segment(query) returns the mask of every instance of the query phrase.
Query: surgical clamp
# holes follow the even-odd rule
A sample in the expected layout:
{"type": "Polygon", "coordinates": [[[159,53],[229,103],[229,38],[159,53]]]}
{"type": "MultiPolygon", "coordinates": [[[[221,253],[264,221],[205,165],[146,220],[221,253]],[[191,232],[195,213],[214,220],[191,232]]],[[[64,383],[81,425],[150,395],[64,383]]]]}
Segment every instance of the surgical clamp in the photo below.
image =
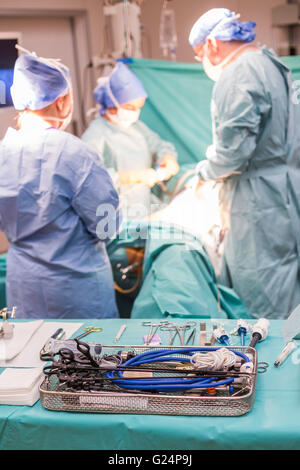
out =
{"type": "MultiPolygon", "coordinates": [[[[181,326],[176,325],[178,324],[167,322],[167,324],[161,329],[167,329],[171,332],[172,330],[176,330],[176,332],[173,336],[171,339],[171,335],[169,345],[172,345],[177,334],[179,335],[181,345],[184,346],[185,344],[185,334],[187,329],[188,331],[191,327],[196,325],[196,322],[192,321],[193,322],[188,322],[181,326]],[[182,329],[182,335],[180,332],[182,329]]],[[[191,339],[189,336],[188,341],[191,339]]]]}
{"type": "Polygon", "coordinates": [[[152,339],[160,327],[165,326],[170,323],[167,321],[162,321],[156,324],[151,321],[145,321],[141,324],[144,326],[150,326],[150,330],[145,342],[146,345],[149,345],[152,339]]]}
{"type": "Polygon", "coordinates": [[[168,330],[170,334],[170,337],[169,346],[173,345],[174,340],[176,336],[179,332],[179,331],[176,325],[170,323],[161,327],[161,330],[168,330]],[[174,331],[175,329],[175,332],[173,336],[172,335],[172,331],[174,331]]]}

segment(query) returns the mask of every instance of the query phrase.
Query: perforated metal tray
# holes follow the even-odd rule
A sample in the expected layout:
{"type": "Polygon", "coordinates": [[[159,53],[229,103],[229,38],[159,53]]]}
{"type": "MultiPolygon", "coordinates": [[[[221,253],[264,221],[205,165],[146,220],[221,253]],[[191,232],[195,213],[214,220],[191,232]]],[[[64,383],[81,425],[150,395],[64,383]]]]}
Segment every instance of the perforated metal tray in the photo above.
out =
{"type": "MultiPolygon", "coordinates": [[[[230,349],[252,355],[254,367],[252,374],[247,375],[245,385],[230,396],[227,391],[220,392],[215,396],[210,396],[208,390],[181,393],[159,394],[124,391],[115,385],[115,391],[87,392],[72,392],[58,390],[59,383],[58,378],[54,375],[45,378],[40,387],[40,397],[42,405],[48,410],[78,412],[103,413],[137,414],[182,415],[221,416],[238,416],[249,412],[253,405],[255,396],[257,369],[257,354],[254,348],[239,346],[241,347],[228,347],[230,349]]],[[[157,347],[143,346],[111,346],[103,346],[102,352],[106,354],[115,354],[120,351],[132,351],[138,354],[151,350],[172,349],[186,349],[186,347],[177,347],[161,346],[157,347]]]]}

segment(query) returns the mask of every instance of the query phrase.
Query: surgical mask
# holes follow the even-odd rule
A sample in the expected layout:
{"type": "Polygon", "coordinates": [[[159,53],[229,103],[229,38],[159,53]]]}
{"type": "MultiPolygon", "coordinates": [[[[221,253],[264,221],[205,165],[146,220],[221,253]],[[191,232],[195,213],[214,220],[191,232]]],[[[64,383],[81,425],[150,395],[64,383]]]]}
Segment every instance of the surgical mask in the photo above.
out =
{"type": "Polygon", "coordinates": [[[107,111],[106,112],[111,122],[124,128],[129,128],[133,124],[138,121],[140,115],[141,109],[135,110],[129,110],[121,107],[119,103],[113,94],[111,89],[109,80],[109,76],[104,77],[100,77],[98,80],[98,84],[105,84],[108,93],[112,101],[117,109],[117,114],[112,114],[107,111]]]}
{"type": "Polygon", "coordinates": [[[230,60],[233,57],[237,54],[237,52],[246,47],[250,44],[246,43],[245,43],[233,51],[220,63],[216,65],[213,65],[210,61],[206,54],[204,54],[204,56],[202,60],[203,67],[206,74],[210,79],[216,82],[219,78],[222,73],[225,66],[230,60]]]}
{"type": "MultiPolygon", "coordinates": [[[[59,130],[65,130],[71,122],[72,121],[73,113],[73,106],[72,104],[71,110],[67,117],[65,118],[57,118],[51,117],[50,120],[55,120],[63,123],[59,128],[59,130]]],[[[48,116],[47,118],[46,116],[46,120],[49,120],[48,116]]]]}
{"type": "Polygon", "coordinates": [[[73,105],[71,105],[71,110],[68,115],[68,116],[64,118],[60,118],[52,116],[44,116],[43,119],[47,121],[56,121],[64,123],[59,127],[59,130],[65,130],[71,122],[72,121],[73,113],[73,105]]]}
{"type": "Polygon", "coordinates": [[[128,128],[133,124],[138,121],[140,114],[140,109],[136,110],[129,110],[119,107],[118,106],[118,110],[116,114],[112,114],[108,112],[109,119],[114,123],[124,128],[128,128]]]}
{"type": "Polygon", "coordinates": [[[72,120],[74,108],[74,103],[73,94],[72,92],[71,97],[70,111],[66,118],[60,118],[52,116],[45,116],[45,118],[44,119],[48,121],[56,121],[64,123],[59,127],[59,130],[65,130],[71,122],[72,120]]]}

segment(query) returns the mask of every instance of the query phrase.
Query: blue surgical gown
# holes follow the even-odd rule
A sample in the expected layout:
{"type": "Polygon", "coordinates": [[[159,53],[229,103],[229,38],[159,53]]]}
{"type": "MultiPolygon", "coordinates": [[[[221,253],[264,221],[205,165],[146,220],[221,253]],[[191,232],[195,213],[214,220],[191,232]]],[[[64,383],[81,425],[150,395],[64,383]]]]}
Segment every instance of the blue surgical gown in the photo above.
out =
{"type": "Polygon", "coordinates": [[[9,128],[2,142],[0,150],[0,229],[5,232],[10,242],[7,261],[7,304],[9,308],[16,304],[18,318],[102,318],[118,316],[113,285],[112,272],[106,250],[106,243],[118,229],[120,219],[118,195],[106,170],[95,153],[77,137],[54,128],[45,129],[38,126],[30,131],[22,129],[17,131],[9,128]]]}
{"type": "Polygon", "coordinates": [[[271,50],[263,48],[245,52],[225,68],[214,87],[212,100],[213,144],[207,150],[207,159],[198,164],[198,173],[203,180],[220,179],[220,206],[225,236],[223,272],[221,282],[233,287],[254,317],[285,318],[300,301],[299,251],[300,245],[300,130],[300,106],[295,104],[295,97],[289,71],[271,50]],[[231,172],[240,172],[228,176],[231,172]]]}
{"type": "MultiPolygon", "coordinates": [[[[82,136],[82,140],[86,142],[95,152],[102,156],[105,167],[114,173],[121,172],[128,172],[138,170],[145,170],[159,164],[164,155],[170,154],[177,158],[177,153],[173,144],[162,139],[144,123],[139,120],[128,128],[124,128],[109,121],[103,117],[98,117],[92,121],[87,129],[82,136]]],[[[125,217],[126,212],[126,219],[134,219],[138,218],[142,215],[146,216],[150,214],[151,210],[151,204],[158,204],[160,203],[153,195],[150,188],[144,184],[129,184],[120,186],[119,190],[125,217]],[[138,205],[134,211],[137,204],[142,206],[140,211],[138,205]]],[[[154,206],[154,211],[159,208],[154,206]]]]}

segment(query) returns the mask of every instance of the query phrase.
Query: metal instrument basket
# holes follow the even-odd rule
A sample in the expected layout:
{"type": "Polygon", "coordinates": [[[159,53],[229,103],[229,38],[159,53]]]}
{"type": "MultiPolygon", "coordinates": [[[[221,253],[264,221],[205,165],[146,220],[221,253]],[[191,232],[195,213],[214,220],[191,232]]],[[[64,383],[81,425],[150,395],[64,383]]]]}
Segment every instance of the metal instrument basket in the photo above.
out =
{"type": "MultiPolygon", "coordinates": [[[[244,385],[236,392],[229,396],[227,391],[219,392],[217,396],[210,395],[208,390],[171,393],[167,394],[157,393],[127,391],[114,385],[115,390],[104,390],[100,392],[70,392],[59,389],[59,382],[56,374],[45,378],[40,387],[40,399],[43,406],[48,410],[77,412],[131,414],[172,415],[227,416],[237,416],[242,415],[250,411],[254,403],[257,372],[257,355],[256,350],[247,346],[230,346],[229,349],[251,355],[254,366],[253,372],[246,376],[244,385]]],[[[102,352],[109,355],[121,352],[132,351],[137,354],[152,350],[186,349],[186,347],[154,346],[124,346],[108,345],[103,347],[102,352]]]]}

